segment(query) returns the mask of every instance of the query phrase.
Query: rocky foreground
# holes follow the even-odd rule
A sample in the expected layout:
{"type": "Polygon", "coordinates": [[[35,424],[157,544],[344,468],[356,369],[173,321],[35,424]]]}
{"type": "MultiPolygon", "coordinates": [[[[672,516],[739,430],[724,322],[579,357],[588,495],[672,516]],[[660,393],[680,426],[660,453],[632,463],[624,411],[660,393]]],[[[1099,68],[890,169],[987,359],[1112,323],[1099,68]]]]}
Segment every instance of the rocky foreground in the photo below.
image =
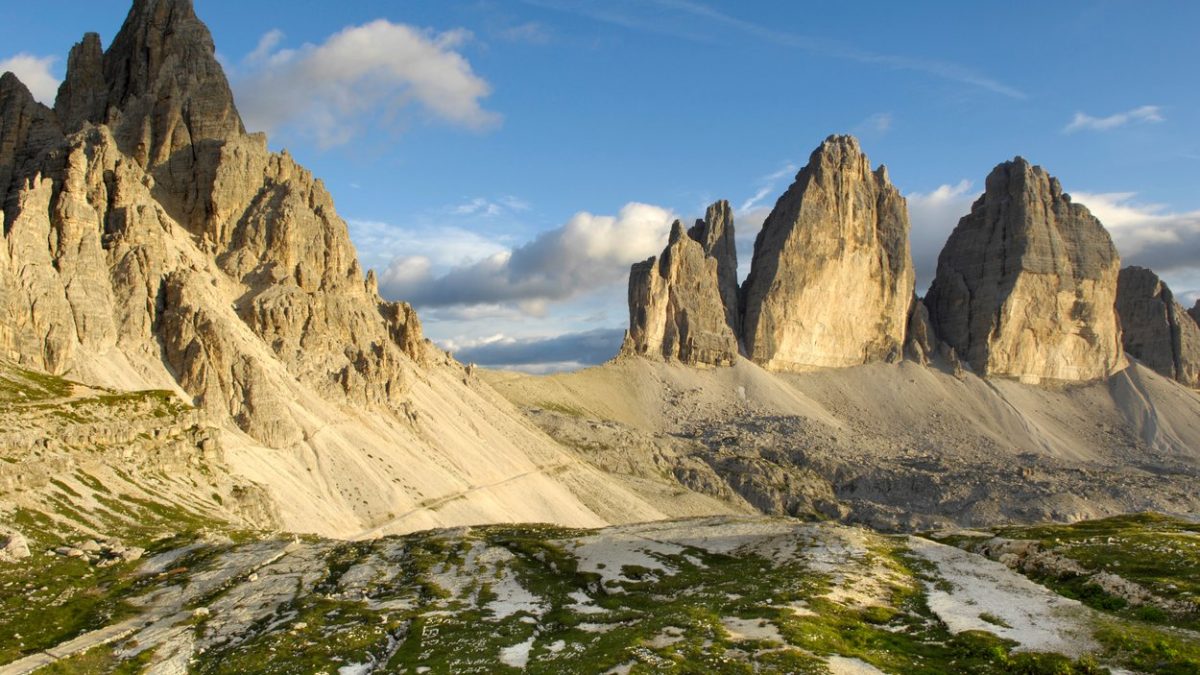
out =
{"type": "Polygon", "coordinates": [[[154,539],[146,558],[103,567],[51,549],[52,536],[36,532],[25,562],[0,566],[0,587],[6,589],[0,634],[0,672],[110,672],[193,673],[562,672],[1030,673],[1195,672],[1200,666],[1199,525],[1143,515],[1048,529],[946,532],[930,536],[883,536],[861,528],[786,519],[718,517],[583,531],[536,525],[463,528],[356,542],[197,532],[154,539]]]}

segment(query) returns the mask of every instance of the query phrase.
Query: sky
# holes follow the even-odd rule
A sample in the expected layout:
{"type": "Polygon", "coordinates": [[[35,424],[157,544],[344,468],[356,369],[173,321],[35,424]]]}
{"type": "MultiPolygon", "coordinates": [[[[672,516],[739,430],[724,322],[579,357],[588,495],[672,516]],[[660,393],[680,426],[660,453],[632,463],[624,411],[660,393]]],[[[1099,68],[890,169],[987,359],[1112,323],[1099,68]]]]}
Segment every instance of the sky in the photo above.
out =
{"type": "MultiPolygon", "coordinates": [[[[196,12],[208,23],[248,129],[268,132],[272,149],[286,149],[327,183],[365,266],[377,270],[385,297],[415,304],[428,336],[464,361],[541,373],[601,362],[615,354],[627,323],[626,282],[630,264],[660,253],[674,218],[690,223],[715,199],[728,199],[734,207],[742,276],[747,273],[755,234],[776,200],[826,135],[851,132],[908,199],[919,294],[933,278],[938,252],[996,164],[1018,155],[1043,166],[1108,226],[1125,263],[1156,269],[1188,306],[1200,295],[1200,45],[1200,2],[789,2],[690,0],[439,0],[324,2],[297,0],[195,0],[196,12]]],[[[58,0],[50,18],[26,2],[0,1],[0,70],[14,70],[42,102],[51,103],[70,48],[87,30],[110,42],[128,9],[124,1],[58,0]]]]}

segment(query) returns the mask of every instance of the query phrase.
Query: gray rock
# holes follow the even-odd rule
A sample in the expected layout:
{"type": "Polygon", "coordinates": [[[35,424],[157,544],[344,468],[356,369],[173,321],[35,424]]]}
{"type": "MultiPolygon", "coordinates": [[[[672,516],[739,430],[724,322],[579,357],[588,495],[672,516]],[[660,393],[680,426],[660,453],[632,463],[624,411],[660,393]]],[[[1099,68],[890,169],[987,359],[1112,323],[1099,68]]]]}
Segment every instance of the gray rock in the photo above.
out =
{"type": "Polygon", "coordinates": [[[737,309],[726,302],[737,302],[730,283],[730,273],[736,278],[736,254],[733,249],[733,224],[727,202],[719,202],[708,209],[708,217],[685,234],[681,221],[674,222],[668,245],[660,256],[632,265],[629,283],[630,328],[623,352],[681,361],[693,365],[731,366],[738,354],[738,342],[735,330],[737,309]]]}
{"type": "Polygon", "coordinates": [[[1200,386],[1200,327],[1175,299],[1169,287],[1150,270],[1133,266],[1120,270],[1118,285],[1117,306],[1123,331],[1122,341],[1125,351],[1155,371],[1191,387],[1200,386]]]}
{"type": "Polygon", "coordinates": [[[1104,378],[1124,365],[1115,306],[1119,257],[1105,228],[1084,206],[1073,204],[1056,179],[1019,157],[996,167],[987,178],[985,194],[973,205],[971,213],[961,219],[939,257],[938,272],[926,300],[938,338],[951,346],[980,376],[1008,376],[1035,383],[1043,379],[1069,381],[1104,378]]]}
{"type": "Polygon", "coordinates": [[[19,531],[8,529],[0,529],[0,562],[9,563],[20,561],[30,557],[31,553],[29,548],[27,539],[19,531]]]}
{"type": "Polygon", "coordinates": [[[744,344],[749,358],[771,370],[801,370],[813,367],[841,367],[897,358],[902,353],[914,289],[914,276],[908,236],[910,229],[905,200],[889,180],[884,166],[873,171],[857,140],[849,136],[831,136],[816,150],[766,220],[755,242],[751,273],[742,288],[744,344]]]}

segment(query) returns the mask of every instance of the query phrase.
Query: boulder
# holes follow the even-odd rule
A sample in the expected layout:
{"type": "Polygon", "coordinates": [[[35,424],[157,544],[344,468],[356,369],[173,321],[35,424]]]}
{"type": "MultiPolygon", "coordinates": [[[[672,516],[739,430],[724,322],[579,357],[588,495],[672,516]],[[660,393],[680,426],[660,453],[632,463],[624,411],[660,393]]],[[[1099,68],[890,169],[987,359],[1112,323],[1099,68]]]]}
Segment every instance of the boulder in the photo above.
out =
{"type": "Polygon", "coordinates": [[[1086,381],[1105,377],[1124,366],[1115,306],[1120,259],[1107,231],[1085,207],[1073,203],[1056,178],[1019,157],[996,167],[987,178],[985,193],[957,225],[939,256],[937,274],[926,300],[938,339],[948,344],[979,376],[1005,376],[1035,383],[1043,380],[1086,381]]]}
{"type": "Polygon", "coordinates": [[[830,136],[816,149],[791,186],[777,202],[755,241],[751,272],[742,288],[743,336],[747,356],[768,369],[783,371],[823,367],[842,367],[898,358],[902,354],[915,280],[908,238],[910,228],[905,200],[889,180],[884,166],[874,170],[854,137],[830,136]]]}
{"type": "Polygon", "coordinates": [[[1118,285],[1117,307],[1123,331],[1122,341],[1125,351],[1146,366],[1167,377],[1172,378],[1190,387],[1200,386],[1200,327],[1175,299],[1169,287],[1151,270],[1134,266],[1120,270],[1118,285]]]}

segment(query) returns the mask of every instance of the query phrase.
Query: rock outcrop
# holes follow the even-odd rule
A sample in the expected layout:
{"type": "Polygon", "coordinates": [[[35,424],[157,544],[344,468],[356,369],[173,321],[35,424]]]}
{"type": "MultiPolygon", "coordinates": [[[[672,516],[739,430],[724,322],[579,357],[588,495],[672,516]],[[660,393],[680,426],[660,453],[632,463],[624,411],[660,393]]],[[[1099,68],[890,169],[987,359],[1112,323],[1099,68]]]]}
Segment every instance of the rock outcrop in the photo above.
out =
{"type": "Polygon", "coordinates": [[[853,136],[831,136],[816,150],[766,220],[756,240],[751,272],[742,288],[743,336],[747,356],[770,370],[801,370],[813,367],[842,367],[901,357],[915,281],[909,243],[909,222],[904,198],[890,182],[883,166],[874,171],[853,136]]]}
{"type": "Polygon", "coordinates": [[[1200,327],[1175,299],[1169,287],[1151,270],[1134,266],[1120,270],[1118,283],[1117,308],[1123,330],[1122,340],[1125,351],[1153,370],[1193,388],[1200,386],[1200,327]]]}
{"type": "Polygon", "coordinates": [[[958,224],[939,256],[937,275],[926,299],[938,338],[955,350],[981,376],[1006,376],[1033,382],[1044,380],[1079,381],[1103,378],[1124,365],[1115,306],[1120,258],[1105,228],[1083,205],[1073,204],[1056,179],[1019,157],[996,167],[987,178],[985,192],[958,224]]]}
{"type": "Polygon", "coordinates": [[[632,266],[629,282],[630,329],[623,352],[676,360],[692,365],[732,365],[738,354],[736,276],[737,265],[732,216],[727,202],[721,201],[709,207],[706,217],[685,233],[680,220],[673,224],[668,244],[661,255],[632,266]]]}
{"type": "Polygon", "coordinates": [[[1189,315],[1200,325],[1200,300],[1197,300],[1191,308],[1187,310],[1189,315]]]}

